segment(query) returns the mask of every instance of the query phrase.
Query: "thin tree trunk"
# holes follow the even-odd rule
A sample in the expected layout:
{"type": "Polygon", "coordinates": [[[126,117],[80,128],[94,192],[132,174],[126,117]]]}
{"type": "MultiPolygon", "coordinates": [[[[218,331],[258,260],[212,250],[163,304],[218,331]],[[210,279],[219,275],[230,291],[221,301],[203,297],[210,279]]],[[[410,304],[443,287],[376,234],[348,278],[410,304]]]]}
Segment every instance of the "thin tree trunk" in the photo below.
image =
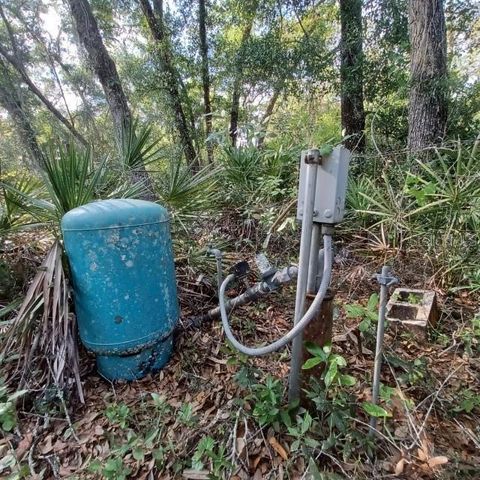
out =
{"type": "MultiPolygon", "coordinates": [[[[113,121],[117,141],[120,152],[124,149],[133,126],[132,115],[114,62],[110,56],[104,44],[95,18],[93,14],[88,0],[68,0],[80,41],[87,53],[89,62],[101,84],[106,98],[113,121]]],[[[142,165],[130,171],[130,177],[133,182],[141,181],[148,190],[148,194],[144,196],[145,199],[156,200],[153,184],[144,166],[142,165]]]]}
{"type": "Polygon", "coordinates": [[[85,110],[85,111],[93,124],[95,120],[95,116],[91,106],[88,101],[82,88],[76,84],[69,66],[63,62],[59,54],[51,52],[52,57],[54,61],[58,64],[63,72],[70,83],[73,90],[77,93],[81,100],[85,110]]]}
{"type": "Polygon", "coordinates": [[[256,12],[258,5],[258,0],[254,4],[253,12],[250,17],[243,31],[239,49],[236,56],[234,78],[232,96],[229,133],[232,145],[235,147],[237,143],[238,133],[238,126],[240,106],[240,101],[243,79],[244,53],[245,47],[250,37],[256,12]]]}
{"type": "MultiPolygon", "coordinates": [[[[43,50],[48,58],[48,61],[51,66],[52,73],[55,77],[56,81],[58,85],[72,125],[74,125],[73,117],[70,113],[62,85],[55,66],[56,62],[69,81],[73,90],[78,94],[83,104],[89,118],[94,122],[94,115],[91,107],[88,103],[82,90],[76,83],[73,78],[69,67],[63,62],[60,54],[61,50],[59,45],[60,37],[56,38],[56,48],[52,50],[46,39],[36,29],[32,27],[18,11],[15,11],[15,15],[18,21],[20,21],[26,30],[43,50]]],[[[14,55],[19,57],[18,50],[13,32],[3,11],[0,4],[0,15],[7,26],[13,49],[14,55]]],[[[50,35],[50,42],[52,40],[50,35]]]]}
{"type": "MultiPolygon", "coordinates": [[[[31,122],[29,113],[16,87],[13,82],[9,81],[9,86],[0,81],[0,104],[8,113],[16,127],[16,130],[25,148],[28,157],[27,166],[34,170],[39,170],[43,167],[44,159],[43,154],[38,144],[35,130],[31,122]]],[[[3,65],[1,71],[3,79],[8,79],[8,75],[3,65]]]]}
{"type": "Polygon", "coordinates": [[[411,82],[409,104],[409,115],[408,148],[410,152],[421,150],[441,142],[445,134],[447,118],[447,62],[446,29],[443,5],[443,0],[409,0],[409,29],[411,48],[410,68],[411,76],[411,82]]]}
{"type": "Polygon", "coordinates": [[[70,131],[74,137],[81,142],[85,146],[89,145],[84,137],[79,133],[71,122],[65,117],[63,115],[37,87],[30,78],[23,65],[17,58],[11,55],[0,45],[0,55],[13,66],[21,76],[24,82],[32,93],[36,95],[37,97],[54,116],[70,131]]]}
{"type": "Polygon", "coordinates": [[[257,146],[259,149],[263,147],[268,126],[276,104],[280,95],[281,91],[281,87],[276,87],[267,105],[267,107],[262,117],[261,122],[263,133],[261,137],[259,138],[257,146]]]}
{"type": "Polygon", "coordinates": [[[205,0],[199,0],[199,26],[200,48],[202,63],[202,79],[204,102],[205,128],[206,143],[208,162],[212,164],[214,160],[213,153],[213,145],[209,138],[213,129],[213,123],[210,96],[210,80],[209,71],[208,48],[206,29],[206,11],[205,0]]]}
{"type": "Polygon", "coordinates": [[[115,64],[109,54],[104,44],[95,18],[93,14],[88,0],[68,0],[73,18],[74,18],[80,42],[86,50],[89,62],[101,84],[111,113],[115,129],[117,141],[121,149],[125,135],[129,132],[132,124],[132,118],[126,95],[125,96],[115,64]]]}
{"type": "Polygon", "coordinates": [[[340,48],[341,52],[341,65],[340,69],[341,85],[341,113],[342,127],[347,137],[344,142],[345,146],[352,151],[363,152],[365,147],[365,115],[363,97],[363,43],[362,20],[362,0],[340,0],[341,32],[340,48]]]}
{"type": "Polygon", "coordinates": [[[200,168],[199,158],[194,146],[191,130],[191,126],[189,125],[181,99],[181,84],[173,62],[172,53],[163,22],[162,4],[159,0],[155,0],[155,13],[149,0],[138,0],[149,27],[152,36],[157,45],[159,54],[158,58],[162,72],[162,77],[164,84],[164,88],[168,96],[174,115],[175,121],[175,125],[179,135],[187,162],[190,168],[194,171],[198,171],[200,168]]]}

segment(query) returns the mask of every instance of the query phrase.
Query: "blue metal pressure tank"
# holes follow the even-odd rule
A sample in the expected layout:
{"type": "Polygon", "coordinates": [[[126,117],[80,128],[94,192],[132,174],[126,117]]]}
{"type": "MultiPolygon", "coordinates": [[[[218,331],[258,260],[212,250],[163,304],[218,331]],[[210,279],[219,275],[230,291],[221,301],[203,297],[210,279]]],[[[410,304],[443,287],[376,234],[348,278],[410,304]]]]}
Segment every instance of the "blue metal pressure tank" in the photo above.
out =
{"type": "Polygon", "coordinates": [[[172,334],[179,316],[174,265],[168,214],[164,208],[152,202],[125,199],[94,202],[74,209],[65,214],[61,223],[65,248],[69,261],[72,277],[77,318],[81,340],[87,348],[97,354],[97,366],[101,375],[112,380],[120,379],[131,380],[139,378],[164,366],[170,357],[173,345],[172,334]]]}

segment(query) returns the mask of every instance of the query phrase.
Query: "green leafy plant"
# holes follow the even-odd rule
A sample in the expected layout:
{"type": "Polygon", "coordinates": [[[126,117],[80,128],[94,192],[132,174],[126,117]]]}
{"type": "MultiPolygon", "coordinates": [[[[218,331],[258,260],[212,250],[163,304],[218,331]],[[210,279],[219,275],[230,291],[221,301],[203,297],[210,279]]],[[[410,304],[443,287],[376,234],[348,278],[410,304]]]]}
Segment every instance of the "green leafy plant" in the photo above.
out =
{"type": "Polygon", "coordinates": [[[415,206],[407,215],[421,223],[422,238],[425,239],[428,251],[435,254],[437,269],[437,276],[441,282],[451,285],[465,278],[471,270],[475,271],[479,259],[476,239],[480,230],[480,182],[478,148],[478,141],[471,147],[464,147],[460,141],[451,147],[447,145],[434,150],[435,156],[429,163],[418,159],[416,170],[410,172],[405,191],[415,200],[415,206]]]}
{"type": "Polygon", "coordinates": [[[177,417],[180,422],[187,426],[192,427],[197,423],[197,418],[194,414],[193,410],[193,406],[192,404],[187,402],[187,403],[182,404],[178,411],[178,417],[177,417]]]}
{"type": "Polygon", "coordinates": [[[370,402],[363,402],[362,407],[365,412],[370,416],[372,416],[378,418],[382,418],[391,417],[392,415],[387,410],[380,406],[376,404],[374,404],[370,402]]]}
{"type": "Polygon", "coordinates": [[[311,378],[311,386],[306,390],[307,398],[314,404],[318,416],[315,423],[317,430],[314,439],[321,438],[321,446],[323,450],[335,449],[342,452],[343,458],[348,459],[356,448],[373,453],[374,445],[363,432],[357,430],[354,423],[355,411],[355,404],[354,397],[349,391],[356,383],[356,379],[343,371],[346,366],[346,360],[338,354],[333,353],[330,344],[323,347],[307,343],[306,348],[312,356],[304,365],[304,370],[319,365],[324,365],[320,379],[311,378]]]}
{"type": "Polygon", "coordinates": [[[169,210],[176,225],[181,227],[184,232],[188,231],[187,225],[199,217],[203,217],[207,214],[211,214],[212,210],[216,207],[219,194],[217,187],[217,177],[219,172],[219,168],[206,167],[196,173],[192,173],[191,170],[176,158],[167,161],[167,170],[160,176],[156,190],[160,200],[169,210]]]}
{"type": "Polygon", "coordinates": [[[168,414],[171,412],[171,408],[169,404],[166,402],[166,398],[163,396],[158,395],[160,394],[154,393],[153,392],[149,395],[151,395],[153,402],[155,408],[159,416],[163,416],[168,414]]]}
{"type": "Polygon", "coordinates": [[[33,218],[27,214],[25,206],[25,198],[31,197],[38,198],[44,198],[46,193],[40,180],[32,176],[22,172],[20,175],[15,177],[7,176],[0,185],[0,234],[4,234],[10,231],[29,226],[35,226],[36,224],[33,218]]]}
{"type": "Polygon", "coordinates": [[[395,368],[399,368],[404,371],[398,376],[400,383],[415,386],[428,381],[428,376],[426,366],[426,359],[422,357],[417,358],[412,361],[408,361],[393,355],[386,355],[386,359],[391,366],[395,368]]]}
{"type": "Polygon", "coordinates": [[[125,170],[142,170],[146,166],[159,160],[163,149],[159,145],[160,139],[152,140],[152,125],[140,125],[137,118],[130,125],[126,133],[122,138],[123,142],[121,150],[121,163],[125,170]]]}
{"type": "Polygon", "coordinates": [[[325,364],[327,368],[322,377],[326,387],[328,388],[333,385],[346,386],[353,386],[356,382],[355,378],[349,375],[341,373],[341,369],[346,366],[346,362],[345,358],[337,354],[332,353],[331,345],[325,345],[323,348],[311,343],[307,343],[306,348],[312,357],[307,360],[302,367],[302,369],[310,369],[320,364],[325,364]]]}
{"type": "Polygon", "coordinates": [[[312,429],[313,431],[314,421],[308,410],[302,414],[296,416],[297,424],[288,426],[288,434],[295,439],[290,446],[290,451],[295,452],[303,446],[313,449],[318,447],[322,443],[309,433],[312,429]]]}
{"type": "Polygon", "coordinates": [[[5,432],[11,431],[17,424],[17,417],[15,405],[17,400],[28,392],[27,390],[20,390],[15,392],[11,394],[8,393],[7,388],[3,383],[0,383],[0,420],[1,430],[5,432]]]}
{"type": "Polygon", "coordinates": [[[223,474],[227,469],[231,467],[231,464],[227,457],[225,444],[220,445],[215,449],[216,442],[211,436],[204,436],[197,445],[192,460],[192,468],[195,470],[203,470],[207,461],[210,463],[211,477],[217,479],[224,478],[223,474]]]}
{"type": "Polygon", "coordinates": [[[459,413],[463,412],[467,413],[471,413],[475,409],[480,408],[480,395],[477,393],[469,389],[465,389],[460,391],[458,396],[455,402],[457,404],[453,409],[454,412],[459,413]]]}
{"type": "Polygon", "coordinates": [[[288,413],[288,409],[282,407],[283,401],[283,393],[284,389],[280,380],[275,378],[268,374],[263,383],[257,383],[252,386],[252,394],[246,398],[254,402],[253,415],[261,426],[268,425],[272,425],[278,429],[280,421],[287,422],[288,413]]]}
{"type": "Polygon", "coordinates": [[[391,403],[392,398],[396,393],[396,389],[392,387],[385,385],[382,382],[380,385],[380,396],[381,400],[387,404],[391,403]]]}
{"type": "Polygon", "coordinates": [[[132,469],[124,465],[122,458],[114,457],[110,457],[104,463],[99,460],[95,460],[90,464],[88,468],[90,472],[95,473],[100,473],[105,479],[110,480],[126,480],[132,472],[132,469]]]}
{"type": "Polygon", "coordinates": [[[239,192],[243,190],[245,196],[252,195],[257,189],[259,185],[259,178],[262,172],[262,158],[261,153],[255,146],[238,148],[227,146],[222,150],[221,163],[223,167],[223,174],[227,184],[232,189],[239,192]]]}
{"type": "Polygon", "coordinates": [[[407,242],[411,240],[415,233],[412,228],[412,224],[409,220],[409,214],[413,206],[413,200],[405,192],[402,186],[406,181],[405,171],[401,168],[392,167],[385,171],[376,179],[366,178],[357,190],[356,201],[359,208],[356,212],[364,222],[371,219],[372,223],[365,227],[375,239],[381,237],[382,241],[371,247],[378,249],[388,249],[393,248],[402,250],[407,242]],[[360,204],[359,200],[362,196],[364,200],[360,204]]]}
{"type": "Polygon", "coordinates": [[[105,415],[111,423],[116,424],[122,429],[126,428],[129,422],[130,414],[130,408],[126,404],[122,403],[114,403],[109,405],[108,405],[105,411],[105,415]]]}
{"type": "Polygon", "coordinates": [[[371,328],[372,324],[377,322],[378,316],[378,307],[379,297],[377,293],[373,293],[369,298],[366,306],[357,303],[355,304],[346,305],[345,308],[348,318],[357,318],[362,319],[358,327],[361,332],[368,332],[371,328]]]}
{"type": "Polygon", "coordinates": [[[465,347],[465,351],[471,356],[479,349],[480,345],[480,314],[476,314],[472,319],[470,325],[466,327],[461,330],[460,337],[465,347]]]}

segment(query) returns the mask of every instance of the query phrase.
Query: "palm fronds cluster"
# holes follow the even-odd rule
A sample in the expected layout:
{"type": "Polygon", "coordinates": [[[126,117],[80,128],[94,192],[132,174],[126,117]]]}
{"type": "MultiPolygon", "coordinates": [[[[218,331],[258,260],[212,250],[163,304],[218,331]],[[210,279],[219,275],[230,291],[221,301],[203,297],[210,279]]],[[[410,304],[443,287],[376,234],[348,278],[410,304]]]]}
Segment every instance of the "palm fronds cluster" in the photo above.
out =
{"type": "Polygon", "coordinates": [[[460,143],[434,148],[430,159],[412,159],[410,166],[407,162],[384,165],[379,174],[369,178],[365,176],[351,179],[347,199],[347,205],[350,217],[350,227],[366,231],[379,248],[399,250],[415,247],[419,248],[434,260],[437,273],[436,280],[445,286],[450,287],[468,283],[469,276],[477,274],[480,261],[478,238],[480,231],[480,165],[479,138],[472,146],[460,143]]]}
{"type": "Polygon", "coordinates": [[[71,385],[75,385],[79,399],[83,402],[84,398],[80,375],[75,316],[70,307],[70,291],[62,260],[63,255],[61,243],[57,240],[47,254],[29,288],[16,316],[2,339],[2,348],[0,354],[0,362],[4,364],[12,361],[11,355],[21,351],[20,357],[15,361],[16,366],[9,377],[19,377],[19,386],[41,390],[53,384],[60,392],[67,391],[71,385]]]}

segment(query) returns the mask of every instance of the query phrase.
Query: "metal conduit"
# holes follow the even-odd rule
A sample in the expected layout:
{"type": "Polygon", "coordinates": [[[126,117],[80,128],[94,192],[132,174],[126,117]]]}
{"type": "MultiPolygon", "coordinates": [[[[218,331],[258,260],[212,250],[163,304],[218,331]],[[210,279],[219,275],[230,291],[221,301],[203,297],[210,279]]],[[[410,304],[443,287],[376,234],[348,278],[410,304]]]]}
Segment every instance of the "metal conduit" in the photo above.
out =
{"type": "Polygon", "coordinates": [[[315,316],[319,310],[329,287],[331,277],[333,260],[332,243],[332,239],[331,235],[326,234],[323,236],[325,257],[323,275],[319,290],[315,298],[307,312],[299,319],[294,326],[288,333],[278,340],[268,345],[262,347],[254,348],[243,345],[236,339],[231,329],[226,311],[225,292],[228,285],[235,277],[233,274],[228,275],[221,285],[219,295],[219,301],[222,323],[227,337],[234,347],[244,354],[251,356],[258,356],[265,355],[280,349],[286,345],[299,335],[315,316]]]}

